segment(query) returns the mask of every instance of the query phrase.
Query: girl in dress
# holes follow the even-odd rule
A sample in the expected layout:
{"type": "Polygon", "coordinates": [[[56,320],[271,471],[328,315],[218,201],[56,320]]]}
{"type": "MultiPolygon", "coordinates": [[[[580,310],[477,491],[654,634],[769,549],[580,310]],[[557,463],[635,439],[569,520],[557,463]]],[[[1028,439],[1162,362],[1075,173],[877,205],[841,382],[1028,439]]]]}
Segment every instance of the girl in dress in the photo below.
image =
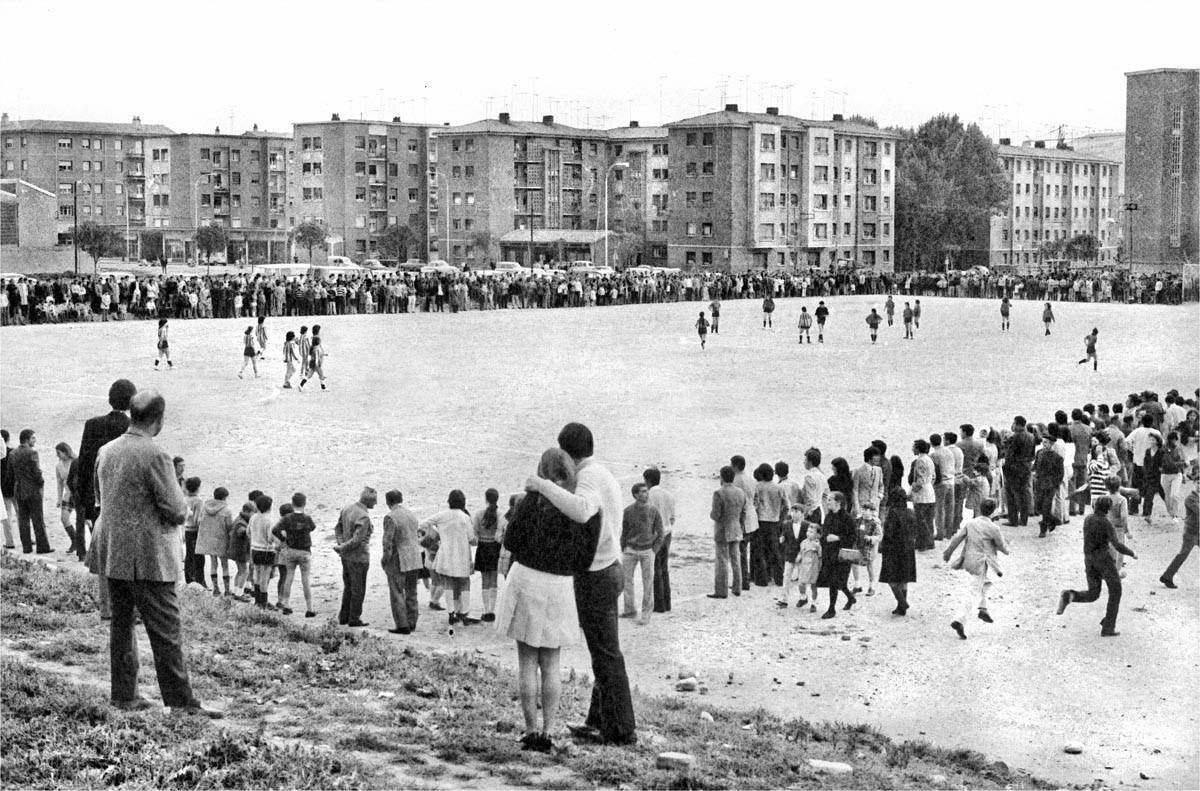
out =
{"type": "Polygon", "coordinates": [[[468,619],[470,593],[471,557],[471,546],[478,544],[470,516],[465,507],[465,497],[462,491],[455,489],[448,495],[448,509],[418,523],[418,535],[429,536],[437,535],[438,548],[434,569],[441,577],[445,586],[452,593],[453,609],[449,615],[449,624],[461,623],[465,625],[473,622],[468,619]]]}
{"type": "Polygon", "coordinates": [[[811,523],[800,523],[807,526],[806,539],[801,543],[798,557],[797,580],[800,586],[801,599],[797,602],[797,607],[802,607],[807,603],[810,607],[810,612],[815,612],[817,598],[816,585],[821,566],[822,556],[822,547],[820,535],[821,526],[811,523]]]}
{"type": "Polygon", "coordinates": [[[258,378],[257,364],[256,360],[257,356],[257,352],[253,335],[254,330],[253,326],[247,326],[244,333],[243,342],[244,351],[243,354],[243,364],[238,374],[238,378],[243,378],[244,370],[248,364],[252,366],[255,377],[258,378]]]}
{"type": "MultiPolygon", "coordinates": [[[[577,642],[579,630],[573,582],[574,573],[592,562],[579,556],[576,538],[586,529],[566,517],[537,492],[531,492],[520,501],[505,531],[504,547],[512,553],[512,566],[498,601],[496,630],[517,642],[519,673],[519,693],[526,731],[520,740],[523,749],[549,752],[553,746],[551,736],[557,723],[561,684],[559,665],[560,648],[577,642]],[[539,674],[540,678],[541,728],[538,728],[539,674]]],[[[543,452],[536,474],[573,493],[576,489],[576,466],[571,457],[556,447],[543,452]]],[[[599,517],[596,513],[585,528],[598,539],[599,517]]]]}
{"type": "Polygon", "coordinates": [[[158,324],[157,339],[157,357],[153,365],[157,369],[161,360],[165,358],[167,362],[168,368],[173,367],[169,353],[168,330],[168,319],[160,319],[158,324]]]}
{"type": "Polygon", "coordinates": [[[76,538],[74,527],[72,493],[68,481],[72,467],[76,462],[77,458],[68,443],[60,442],[55,447],[58,462],[56,466],[56,476],[58,488],[58,503],[60,510],[60,518],[65,531],[74,543],[76,538]]]}
{"type": "Polygon", "coordinates": [[[480,572],[484,611],[481,619],[485,622],[494,622],[500,547],[498,534],[499,526],[499,516],[498,509],[499,491],[490,487],[485,493],[486,508],[474,515],[472,521],[478,544],[475,555],[474,570],[480,572]]]}

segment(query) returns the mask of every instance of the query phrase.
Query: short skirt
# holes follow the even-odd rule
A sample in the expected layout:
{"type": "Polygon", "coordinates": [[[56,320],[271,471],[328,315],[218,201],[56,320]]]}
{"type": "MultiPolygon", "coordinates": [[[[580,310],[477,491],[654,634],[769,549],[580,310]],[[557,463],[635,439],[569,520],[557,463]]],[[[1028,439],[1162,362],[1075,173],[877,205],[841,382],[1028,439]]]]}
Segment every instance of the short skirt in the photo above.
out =
{"type": "Polygon", "coordinates": [[[545,648],[558,648],[576,643],[579,638],[579,626],[574,591],[573,577],[544,573],[513,562],[505,583],[500,592],[496,607],[496,629],[500,634],[534,647],[545,648]]]}
{"type": "Polygon", "coordinates": [[[475,571],[482,572],[496,572],[498,568],[498,563],[501,546],[499,542],[491,541],[481,541],[478,545],[475,553],[474,566],[475,571]]]}

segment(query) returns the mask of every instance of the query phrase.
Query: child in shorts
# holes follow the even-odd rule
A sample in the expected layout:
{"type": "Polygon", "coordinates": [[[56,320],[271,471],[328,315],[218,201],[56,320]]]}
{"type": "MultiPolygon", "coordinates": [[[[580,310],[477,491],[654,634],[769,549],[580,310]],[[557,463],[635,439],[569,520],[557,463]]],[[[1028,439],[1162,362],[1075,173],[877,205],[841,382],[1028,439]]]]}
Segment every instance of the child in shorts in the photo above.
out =
{"type": "Polygon", "coordinates": [[[267,588],[275,563],[276,554],[271,531],[273,525],[270,513],[273,498],[261,493],[255,501],[256,513],[251,517],[248,527],[250,542],[252,569],[251,576],[255,605],[266,610],[268,602],[267,588]]]}

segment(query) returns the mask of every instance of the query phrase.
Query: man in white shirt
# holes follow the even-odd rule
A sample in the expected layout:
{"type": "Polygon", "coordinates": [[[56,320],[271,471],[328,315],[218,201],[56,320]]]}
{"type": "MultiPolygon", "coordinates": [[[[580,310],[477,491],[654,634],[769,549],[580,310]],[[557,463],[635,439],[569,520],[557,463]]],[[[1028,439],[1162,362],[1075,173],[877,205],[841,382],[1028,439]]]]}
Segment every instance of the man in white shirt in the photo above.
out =
{"type": "Polygon", "coordinates": [[[1141,425],[1126,437],[1126,444],[1132,455],[1133,468],[1131,482],[1134,488],[1142,489],[1144,472],[1143,468],[1146,452],[1151,449],[1156,436],[1159,443],[1163,443],[1162,433],[1153,428],[1154,418],[1152,414],[1142,414],[1141,425]]]}
{"type": "Polygon", "coordinates": [[[630,745],[636,743],[635,722],[627,673],[619,642],[618,599],[624,588],[624,576],[620,561],[620,538],[624,508],[621,487],[608,469],[592,459],[594,443],[590,429],[579,423],[568,423],[558,434],[558,446],[573,458],[577,466],[577,482],[574,494],[551,481],[534,476],[527,479],[526,490],[538,492],[572,521],[582,524],[599,512],[601,516],[601,530],[593,562],[588,571],[575,576],[574,586],[579,622],[589,649],[595,679],[587,718],[582,726],[570,726],[571,733],[579,738],[611,744],[630,745]]]}
{"type": "Polygon", "coordinates": [[[655,557],[653,580],[654,603],[653,611],[657,613],[669,612],[671,608],[671,597],[669,567],[669,552],[675,515],[675,497],[660,486],[661,472],[655,467],[650,467],[643,472],[643,479],[649,488],[649,503],[660,515],[663,527],[663,539],[662,544],[655,557]]]}

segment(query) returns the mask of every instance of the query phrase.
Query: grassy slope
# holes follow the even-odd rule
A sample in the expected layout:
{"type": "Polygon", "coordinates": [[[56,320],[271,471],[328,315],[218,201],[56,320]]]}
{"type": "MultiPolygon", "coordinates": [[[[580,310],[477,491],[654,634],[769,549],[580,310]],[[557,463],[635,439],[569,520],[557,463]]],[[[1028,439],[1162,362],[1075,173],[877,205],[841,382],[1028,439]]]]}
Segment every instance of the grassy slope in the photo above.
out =
{"type": "MultiPolygon", "coordinates": [[[[4,636],[0,784],[4,787],[89,787],[124,783],[132,787],[297,787],[368,788],[418,783],[432,785],[507,784],[551,788],[632,786],[662,788],[905,788],[945,784],[970,787],[1051,787],[1046,783],[966,750],[947,751],[917,741],[897,744],[868,727],[781,719],[766,713],[723,711],[678,698],[634,695],[641,739],[634,749],[569,745],[549,756],[521,752],[514,743],[521,723],[513,675],[473,653],[415,651],[394,640],[353,633],[330,624],[309,626],[190,590],[185,595],[185,639],[189,669],[198,697],[227,709],[230,719],[214,722],[117,712],[105,705],[108,679],[107,626],[98,621],[92,591],[95,578],[26,562],[5,553],[0,560],[0,611],[4,636]],[[658,751],[687,751],[698,758],[689,776],[653,768],[658,751]],[[827,775],[810,769],[807,758],[847,762],[855,767],[854,775],[827,775]],[[32,662],[63,667],[64,675],[28,671],[32,662]],[[714,715],[711,724],[699,718],[702,708],[714,715]]],[[[580,721],[590,689],[576,680],[564,682],[564,720],[580,721]]],[[[142,694],[157,697],[150,654],[143,649],[142,694]]]]}

